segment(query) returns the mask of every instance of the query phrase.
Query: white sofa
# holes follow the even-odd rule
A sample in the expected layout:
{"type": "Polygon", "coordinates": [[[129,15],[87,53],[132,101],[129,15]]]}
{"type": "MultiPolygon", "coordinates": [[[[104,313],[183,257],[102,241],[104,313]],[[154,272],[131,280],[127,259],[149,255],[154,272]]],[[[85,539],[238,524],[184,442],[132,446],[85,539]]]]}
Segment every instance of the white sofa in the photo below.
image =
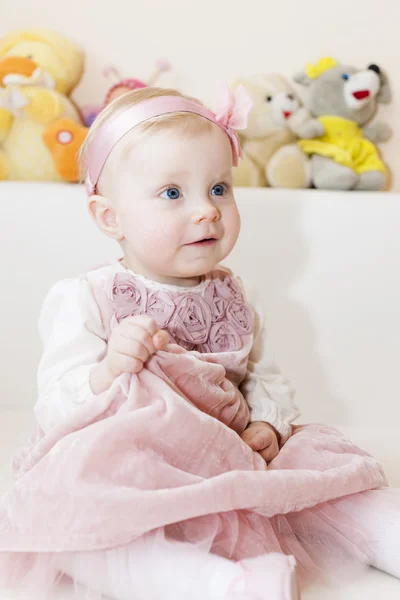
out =
{"type": "MultiPolygon", "coordinates": [[[[329,193],[238,189],[237,193],[243,224],[241,239],[228,264],[248,279],[257,281],[264,299],[278,362],[298,390],[297,402],[303,410],[302,421],[321,421],[337,425],[357,442],[382,460],[392,485],[400,485],[400,445],[398,431],[400,416],[399,378],[400,334],[400,194],[329,193]]],[[[2,276],[0,321],[1,341],[0,416],[1,422],[0,455],[0,486],[2,492],[9,485],[8,462],[13,450],[26,436],[30,428],[35,397],[35,371],[40,352],[36,326],[40,305],[47,290],[58,279],[75,275],[118,254],[118,248],[100,234],[90,222],[85,206],[85,195],[82,187],[65,185],[2,183],[0,187],[0,235],[2,276]]],[[[400,581],[372,570],[351,586],[334,590],[309,590],[305,599],[343,600],[376,599],[377,595],[388,600],[400,599],[400,581]]]]}

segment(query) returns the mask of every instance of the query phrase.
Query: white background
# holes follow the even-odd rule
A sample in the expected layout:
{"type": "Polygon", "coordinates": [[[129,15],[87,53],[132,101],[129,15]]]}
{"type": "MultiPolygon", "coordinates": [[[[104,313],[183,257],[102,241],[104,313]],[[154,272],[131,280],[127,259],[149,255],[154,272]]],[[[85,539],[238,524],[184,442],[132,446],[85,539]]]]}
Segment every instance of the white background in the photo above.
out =
{"type": "MultiPolygon", "coordinates": [[[[5,0],[1,6],[0,37],[14,28],[36,26],[55,28],[83,45],[86,55],[86,74],[74,97],[81,104],[103,101],[108,84],[102,75],[103,66],[111,63],[117,65],[125,77],[145,78],[150,74],[157,58],[167,58],[175,69],[163,78],[160,83],[177,87],[213,104],[215,79],[224,78],[229,82],[239,77],[261,72],[279,72],[289,77],[309,62],[315,62],[320,56],[331,55],[342,61],[362,68],[373,61],[389,72],[394,90],[394,103],[381,111],[381,117],[391,123],[396,132],[391,142],[380,147],[393,172],[399,164],[400,136],[400,112],[396,103],[400,93],[399,42],[400,3],[395,0],[244,0],[62,0],[12,0],[5,5],[5,0]]],[[[400,176],[394,176],[394,189],[400,192],[400,176]]]]}

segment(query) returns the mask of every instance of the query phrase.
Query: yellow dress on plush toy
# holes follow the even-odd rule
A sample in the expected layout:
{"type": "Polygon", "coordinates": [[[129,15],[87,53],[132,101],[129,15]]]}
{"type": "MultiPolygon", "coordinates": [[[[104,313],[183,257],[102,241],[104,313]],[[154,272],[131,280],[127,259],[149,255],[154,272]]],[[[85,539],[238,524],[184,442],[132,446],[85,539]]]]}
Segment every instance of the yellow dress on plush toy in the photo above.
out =
{"type": "Polygon", "coordinates": [[[383,162],[380,158],[377,149],[373,143],[363,137],[363,133],[359,126],[353,121],[337,116],[324,116],[317,119],[324,125],[325,133],[322,137],[316,139],[299,141],[299,145],[306,154],[317,154],[332,159],[336,162],[351,169],[357,173],[360,174],[370,171],[379,171],[383,173],[388,172],[383,162]]]}
{"type": "Polygon", "coordinates": [[[86,129],[82,127],[79,114],[75,106],[68,96],[79,82],[83,71],[83,54],[81,49],[60,34],[50,30],[40,29],[14,31],[0,41],[0,179],[50,181],[74,181],[78,180],[76,151],[86,135],[86,129]]]}

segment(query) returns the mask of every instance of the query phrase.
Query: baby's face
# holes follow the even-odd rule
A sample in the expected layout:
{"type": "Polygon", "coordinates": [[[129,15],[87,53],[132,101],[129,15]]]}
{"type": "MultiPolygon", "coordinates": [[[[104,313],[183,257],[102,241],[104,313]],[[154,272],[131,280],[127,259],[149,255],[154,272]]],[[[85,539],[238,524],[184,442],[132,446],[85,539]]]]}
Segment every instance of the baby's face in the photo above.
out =
{"type": "Polygon", "coordinates": [[[182,279],[189,281],[210,271],[231,252],[237,240],[240,229],[240,219],[233,193],[232,180],[232,152],[228,136],[214,124],[210,130],[202,130],[196,135],[183,135],[171,130],[147,133],[123,158],[116,174],[115,199],[116,216],[123,238],[122,244],[129,267],[149,277],[168,283],[181,283],[182,279]]]}

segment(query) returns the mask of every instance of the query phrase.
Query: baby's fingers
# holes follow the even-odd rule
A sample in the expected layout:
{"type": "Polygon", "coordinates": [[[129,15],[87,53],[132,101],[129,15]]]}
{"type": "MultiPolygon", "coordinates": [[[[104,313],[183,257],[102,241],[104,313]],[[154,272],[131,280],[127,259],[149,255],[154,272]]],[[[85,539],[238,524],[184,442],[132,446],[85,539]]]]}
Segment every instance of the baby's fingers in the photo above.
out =
{"type": "Polygon", "coordinates": [[[159,330],[153,337],[153,343],[156,350],[160,350],[164,348],[169,342],[169,336],[167,332],[162,330],[159,330]]]}
{"type": "Polygon", "coordinates": [[[264,449],[259,452],[262,457],[266,462],[267,464],[271,462],[279,453],[279,448],[278,444],[276,440],[274,440],[272,444],[268,447],[264,449]]]}
{"type": "Polygon", "coordinates": [[[116,343],[116,349],[119,354],[125,355],[129,357],[137,359],[144,363],[147,361],[150,355],[148,348],[143,344],[133,339],[126,338],[121,336],[116,343]]]}
{"type": "Polygon", "coordinates": [[[275,437],[273,433],[270,429],[264,428],[259,429],[255,427],[251,427],[244,431],[241,437],[246,444],[254,451],[258,451],[263,450],[269,447],[272,443],[275,437]]]}
{"type": "Polygon", "coordinates": [[[128,317],[127,321],[129,325],[132,324],[142,328],[146,330],[151,337],[157,333],[157,327],[156,323],[154,319],[145,315],[139,315],[132,317],[128,317]]]}
{"type": "Polygon", "coordinates": [[[119,369],[120,374],[125,373],[129,373],[136,374],[140,372],[143,368],[143,362],[136,358],[122,354],[119,357],[118,363],[119,369]]]}
{"type": "Polygon", "coordinates": [[[122,336],[128,339],[136,342],[140,344],[146,348],[148,352],[148,356],[154,355],[155,350],[152,337],[149,333],[148,330],[141,325],[139,325],[135,322],[129,322],[129,327],[122,332],[122,336]]]}

